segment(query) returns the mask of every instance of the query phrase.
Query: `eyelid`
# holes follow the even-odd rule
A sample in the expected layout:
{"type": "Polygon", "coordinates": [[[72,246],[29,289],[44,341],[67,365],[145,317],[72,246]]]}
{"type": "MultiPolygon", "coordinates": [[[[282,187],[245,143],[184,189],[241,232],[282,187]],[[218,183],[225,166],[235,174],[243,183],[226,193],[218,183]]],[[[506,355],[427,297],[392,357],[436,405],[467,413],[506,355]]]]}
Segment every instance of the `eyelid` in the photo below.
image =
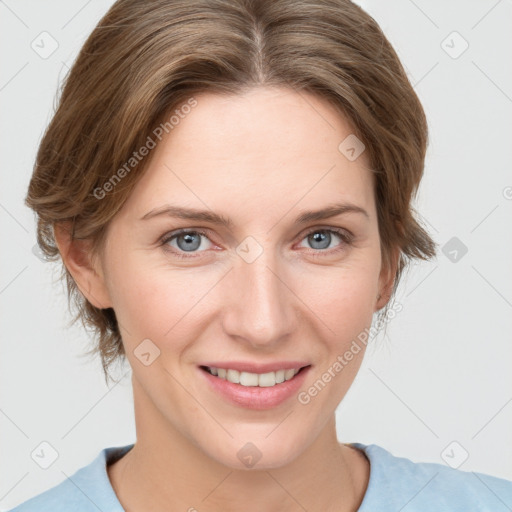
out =
{"type": "Polygon", "coordinates": [[[333,232],[343,238],[348,240],[352,240],[356,237],[350,230],[337,226],[319,225],[321,226],[313,226],[307,229],[299,236],[300,240],[313,233],[318,231],[322,231],[333,232]]]}

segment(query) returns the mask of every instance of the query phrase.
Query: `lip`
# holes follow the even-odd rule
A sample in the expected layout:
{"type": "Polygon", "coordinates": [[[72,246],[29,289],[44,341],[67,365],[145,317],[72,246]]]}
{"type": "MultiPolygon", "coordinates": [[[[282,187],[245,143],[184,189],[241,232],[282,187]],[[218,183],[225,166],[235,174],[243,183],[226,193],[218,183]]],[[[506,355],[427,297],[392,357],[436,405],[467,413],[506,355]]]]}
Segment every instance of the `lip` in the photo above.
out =
{"type": "Polygon", "coordinates": [[[216,361],[214,362],[206,362],[201,364],[200,366],[205,366],[226,369],[231,369],[253,373],[266,373],[283,369],[298,369],[310,365],[310,363],[302,361],[280,361],[262,364],[257,364],[252,362],[234,361],[226,361],[224,362],[216,361]]]}
{"type": "MultiPolygon", "coordinates": [[[[257,410],[269,409],[278,406],[297,394],[312,366],[310,365],[301,369],[293,378],[289,380],[271,387],[250,387],[232,383],[226,380],[213,375],[203,368],[198,367],[199,374],[202,375],[210,389],[234,405],[248,409],[257,410]]],[[[297,368],[301,365],[296,366],[290,366],[290,368],[297,368]]],[[[261,370],[254,373],[266,373],[261,370]]],[[[238,369],[230,366],[227,368],[238,369]]],[[[213,364],[204,366],[216,366],[213,364]]],[[[274,363],[271,367],[275,367],[274,363]]]]}

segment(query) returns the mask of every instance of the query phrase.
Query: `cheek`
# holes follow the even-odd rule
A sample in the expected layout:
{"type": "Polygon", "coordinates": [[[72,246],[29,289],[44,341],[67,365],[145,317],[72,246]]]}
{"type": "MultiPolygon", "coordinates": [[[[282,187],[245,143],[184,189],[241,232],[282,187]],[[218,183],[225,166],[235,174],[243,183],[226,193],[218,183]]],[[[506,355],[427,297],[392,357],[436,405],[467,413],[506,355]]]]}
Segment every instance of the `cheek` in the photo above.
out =
{"type": "Polygon", "coordinates": [[[310,418],[319,418],[321,423],[326,422],[343,399],[355,379],[363,360],[373,315],[373,306],[377,289],[379,266],[371,264],[365,265],[354,265],[333,269],[329,273],[312,275],[302,282],[301,293],[310,298],[306,303],[321,320],[317,325],[321,331],[315,330],[315,335],[319,335],[318,346],[323,346],[325,353],[318,352],[320,357],[315,374],[311,377],[309,385],[304,387],[296,398],[310,418]]]}
{"type": "Polygon", "coordinates": [[[295,290],[297,294],[314,314],[333,332],[338,343],[342,340],[355,336],[371,324],[376,297],[378,293],[378,280],[380,265],[371,262],[367,264],[356,263],[335,268],[329,268],[325,267],[302,275],[296,283],[300,283],[295,290]]]}
{"type": "Polygon", "coordinates": [[[222,276],[219,272],[203,271],[198,269],[172,268],[163,265],[155,266],[144,259],[125,259],[122,266],[111,267],[109,275],[109,291],[117,317],[121,327],[124,342],[133,345],[145,338],[153,339],[158,344],[176,336],[187,326],[190,331],[190,318],[198,318],[209,304],[208,298],[209,290],[213,289],[222,276]]]}

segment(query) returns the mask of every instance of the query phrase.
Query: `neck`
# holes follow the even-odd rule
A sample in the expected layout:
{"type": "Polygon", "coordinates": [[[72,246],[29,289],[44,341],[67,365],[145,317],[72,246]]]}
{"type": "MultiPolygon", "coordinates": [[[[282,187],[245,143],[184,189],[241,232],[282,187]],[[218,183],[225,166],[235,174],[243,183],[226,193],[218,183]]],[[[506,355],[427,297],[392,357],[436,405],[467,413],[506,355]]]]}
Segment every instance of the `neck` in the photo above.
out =
{"type": "Polygon", "coordinates": [[[295,511],[301,508],[310,511],[356,511],[364,497],[369,477],[369,463],[364,454],[355,449],[339,443],[337,439],[334,413],[317,437],[298,457],[282,466],[270,469],[239,470],[228,467],[212,458],[161,416],[158,411],[134,381],[134,394],[137,441],[132,449],[122,458],[107,468],[112,485],[124,509],[128,511],[143,511],[193,510],[225,511],[228,503],[231,510],[240,509],[249,512],[265,510],[271,512],[295,511]]]}

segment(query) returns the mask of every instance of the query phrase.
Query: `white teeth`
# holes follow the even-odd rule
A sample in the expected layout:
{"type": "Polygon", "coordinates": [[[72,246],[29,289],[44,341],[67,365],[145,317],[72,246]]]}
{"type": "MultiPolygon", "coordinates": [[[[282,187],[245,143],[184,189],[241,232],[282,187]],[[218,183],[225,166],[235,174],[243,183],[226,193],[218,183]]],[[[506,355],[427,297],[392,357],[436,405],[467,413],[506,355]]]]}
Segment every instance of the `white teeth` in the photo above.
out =
{"type": "Polygon", "coordinates": [[[276,372],[270,372],[266,373],[263,373],[259,376],[258,381],[260,388],[268,388],[276,385],[276,372]]]}
{"type": "Polygon", "coordinates": [[[275,372],[268,372],[270,373],[261,374],[259,375],[258,382],[259,387],[270,387],[275,385],[276,383],[276,376],[275,372]]]}
{"type": "Polygon", "coordinates": [[[226,379],[231,382],[234,383],[240,383],[241,376],[239,371],[231,369],[228,369],[226,375],[226,379]]]}
{"type": "Polygon", "coordinates": [[[245,372],[240,372],[240,378],[239,383],[244,386],[258,386],[259,382],[259,378],[258,374],[251,373],[245,372]]]}
{"type": "Polygon", "coordinates": [[[295,375],[294,369],[287,369],[285,372],[284,376],[285,380],[287,380],[291,378],[295,375]]]}
{"type": "Polygon", "coordinates": [[[275,372],[270,372],[262,374],[251,373],[242,371],[242,372],[232,369],[226,369],[211,367],[207,367],[208,371],[212,374],[233,383],[242,385],[248,387],[271,387],[275,385],[291,379],[298,373],[300,369],[295,369],[279,370],[275,372]]]}

